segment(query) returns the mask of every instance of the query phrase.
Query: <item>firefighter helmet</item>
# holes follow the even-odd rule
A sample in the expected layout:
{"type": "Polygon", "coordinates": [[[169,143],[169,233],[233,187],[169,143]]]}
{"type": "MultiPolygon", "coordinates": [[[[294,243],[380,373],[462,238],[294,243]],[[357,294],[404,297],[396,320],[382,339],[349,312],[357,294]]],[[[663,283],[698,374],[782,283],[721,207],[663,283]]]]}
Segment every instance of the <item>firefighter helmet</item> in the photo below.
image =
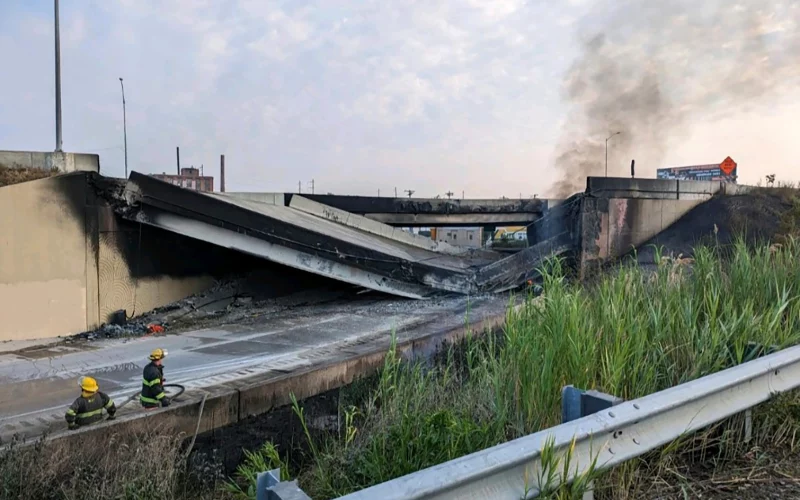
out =
{"type": "Polygon", "coordinates": [[[93,393],[98,391],[99,389],[97,382],[94,378],[86,376],[79,378],[78,384],[83,391],[89,392],[93,393]]]}
{"type": "Polygon", "coordinates": [[[168,355],[168,351],[166,349],[158,348],[152,351],[149,357],[150,360],[159,360],[164,358],[168,355]]]}

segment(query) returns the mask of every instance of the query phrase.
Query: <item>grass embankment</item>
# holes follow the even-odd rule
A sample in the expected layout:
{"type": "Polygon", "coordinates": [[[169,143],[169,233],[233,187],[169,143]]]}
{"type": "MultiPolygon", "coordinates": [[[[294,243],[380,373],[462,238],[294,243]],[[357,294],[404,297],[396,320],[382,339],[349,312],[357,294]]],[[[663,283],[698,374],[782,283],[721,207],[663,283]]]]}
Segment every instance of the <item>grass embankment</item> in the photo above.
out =
{"type": "MultiPolygon", "coordinates": [[[[528,302],[522,310],[510,313],[504,335],[472,338],[430,369],[404,365],[390,355],[376,388],[362,405],[342,408],[340,433],[327,439],[313,438],[306,468],[290,472],[313,498],[332,498],[558,424],[560,417],[560,389],[565,385],[599,389],[630,400],[718,371],[746,360],[748,342],[783,347],[800,342],[800,245],[793,239],[781,246],[765,246],[752,250],[741,244],[727,250],[724,259],[715,249],[698,249],[693,262],[663,259],[655,273],[647,273],[636,267],[624,267],[586,288],[567,281],[557,262],[545,273],[544,296],[528,302]]],[[[652,487],[652,474],[664,474],[662,465],[692,449],[691,457],[713,458],[716,465],[736,455],[740,426],[735,418],[720,427],[626,465],[599,478],[599,493],[616,497],[637,497],[652,487]]],[[[792,434],[800,425],[795,398],[783,398],[779,410],[756,413],[754,436],[763,440],[792,434]]],[[[276,451],[266,444],[267,465],[278,465],[276,451]]],[[[568,497],[581,493],[575,489],[563,489],[556,495],[568,497]]]]}
{"type": "Polygon", "coordinates": [[[18,167],[0,165],[0,187],[16,184],[29,181],[36,180],[59,174],[59,169],[46,170],[37,168],[18,167]]]}
{"type": "MultiPolygon", "coordinates": [[[[275,449],[269,442],[242,465],[238,479],[243,491],[222,491],[211,483],[203,496],[185,491],[187,470],[176,441],[130,440],[126,444],[103,442],[65,454],[31,451],[0,455],[0,497],[20,499],[149,498],[252,498],[253,473],[280,465],[315,499],[332,498],[436,464],[560,423],[560,389],[566,384],[599,389],[630,400],[744,362],[749,342],[783,347],[800,342],[800,242],[789,238],[783,245],[748,249],[743,243],[724,250],[698,249],[693,262],[663,259],[655,272],[646,272],[636,267],[623,267],[585,287],[569,281],[556,261],[545,273],[544,294],[509,314],[505,330],[497,335],[476,336],[442,355],[432,366],[405,365],[390,352],[383,372],[370,383],[343,391],[339,431],[326,435],[308,431],[309,440],[295,449],[275,449]],[[285,463],[302,464],[287,470],[285,463]]],[[[699,463],[713,471],[743,453],[740,419],[734,419],[597,477],[598,494],[615,498],[650,496],[657,484],[681,484],[686,464],[699,463]]],[[[792,394],[757,410],[754,415],[754,440],[747,447],[778,442],[793,450],[800,423],[800,405],[792,394]]],[[[581,493],[582,483],[555,492],[565,499],[581,493]]],[[[296,414],[305,423],[301,405],[296,406],[296,414]]]]}

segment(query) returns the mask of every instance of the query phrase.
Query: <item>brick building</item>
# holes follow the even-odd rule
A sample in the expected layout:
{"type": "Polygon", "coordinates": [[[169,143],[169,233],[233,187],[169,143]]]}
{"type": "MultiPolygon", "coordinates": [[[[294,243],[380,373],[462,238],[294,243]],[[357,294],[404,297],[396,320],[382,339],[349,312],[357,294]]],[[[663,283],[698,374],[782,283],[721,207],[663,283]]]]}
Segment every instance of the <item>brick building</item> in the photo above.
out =
{"type": "Polygon", "coordinates": [[[198,191],[213,192],[214,190],[213,176],[201,176],[199,169],[192,167],[180,169],[180,175],[163,173],[161,174],[152,174],[152,177],[181,187],[198,191]]]}

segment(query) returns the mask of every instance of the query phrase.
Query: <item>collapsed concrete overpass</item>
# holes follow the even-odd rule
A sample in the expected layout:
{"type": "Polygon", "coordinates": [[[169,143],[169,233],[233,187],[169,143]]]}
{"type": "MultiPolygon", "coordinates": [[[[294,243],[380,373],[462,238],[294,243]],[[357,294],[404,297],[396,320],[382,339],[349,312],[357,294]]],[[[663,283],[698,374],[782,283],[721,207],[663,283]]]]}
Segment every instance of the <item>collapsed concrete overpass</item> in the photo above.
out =
{"type": "MultiPolygon", "coordinates": [[[[180,188],[136,172],[128,180],[106,178],[94,172],[76,172],[0,188],[0,230],[0,244],[4,249],[0,263],[0,310],[7,328],[0,340],[54,337],[88,331],[106,323],[114,312],[124,309],[130,315],[140,314],[207,289],[217,278],[268,265],[277,291],[291,285],[297,289],[321,279],[417,300],[451,293],[472,295],[516,289],[535,277],[542,260],[552,254],[573,256],[582,271],[622,254],[650,239],[696,205],[719,193],[731,194],[732,186],[712,183],[635,179],[589,178],[586,191],[554,205],[546,200],[495,200],[491,204],[460,200],[404,200],[368,198],[349,208],[366,214],[423,212],[444,217],[453,215],[497,217],[510,214],[533,214],[538,217],[530,227],[529,247],[510,257],[486,250],[467,249],[431,241],[367,217],[316,201],[338,202],[321,196],[247,193],[201,193],[180,188]],[[49,314],[38,314],[44,304],[49,314]]],[[[335,197],[353,203],[360,197],[335,197]]]]}

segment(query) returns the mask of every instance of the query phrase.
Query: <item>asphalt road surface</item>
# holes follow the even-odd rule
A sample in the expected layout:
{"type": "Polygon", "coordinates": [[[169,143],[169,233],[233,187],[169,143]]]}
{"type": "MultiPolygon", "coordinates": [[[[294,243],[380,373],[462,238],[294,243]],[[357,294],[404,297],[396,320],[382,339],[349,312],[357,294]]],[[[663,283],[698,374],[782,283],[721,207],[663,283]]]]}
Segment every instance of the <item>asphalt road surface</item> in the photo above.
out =
{"type": "MultiPolygon", "coordinates": [[[[141,389],[142,370],[152,349],[159,347],[170,351],[165,363],[166,383],[185,385],[187,390],[204,388],[269,371],[289,371],[323,362],[325,352],[334,353],[347,347],[381,338],[389,339],[393,331],[404,337],[412,337],[432,324],[452,323],[456,326],[465,320],[464,310],[477,306],[502,314],[508,297],[494,296],[470,299],[459,297],[430,301],[395,300],[352,304],[352,307],[311,305],[276,314],[257,324],[244,326],[228,325],[173,335],[49,345],[0,354],[0,443],[5,443],[15,435],[33,437],[65,428],[64,413],[69,404],[80,394],[76,380],[83,375],[95,376],[101,389],[120,403],[141,389]]],[[[135,399],[119,413],[143,411],[135,399]]]]}

